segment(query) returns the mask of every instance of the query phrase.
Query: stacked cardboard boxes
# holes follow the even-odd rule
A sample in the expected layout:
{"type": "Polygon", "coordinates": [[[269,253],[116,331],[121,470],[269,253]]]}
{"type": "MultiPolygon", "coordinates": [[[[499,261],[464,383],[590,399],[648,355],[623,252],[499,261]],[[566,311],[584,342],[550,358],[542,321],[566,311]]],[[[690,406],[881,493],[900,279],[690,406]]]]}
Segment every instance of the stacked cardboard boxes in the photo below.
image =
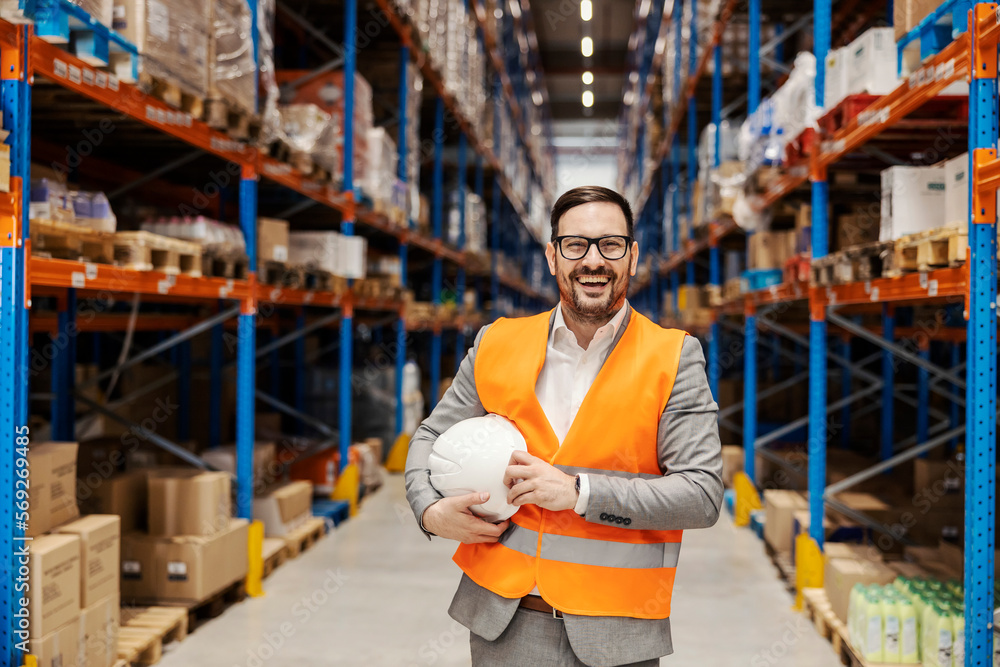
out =
{"type": "Polygon", "coordinates": [[[786,230],[784,231],[759,231],[748,236],[748,269],[752,270],[775,269],[782,269],[786,261],[796,254],[798,239],[798,230],[786,230]]]}
{"type": "MultiPolygon", "coordinates": [[[[210,15],[213,3],[205,3],[194,0],[114,0],[113,28],[137,47],[140,54],[140,74],[159,81],[147,81],[152,87],[162,89],[163,85],[175,86],[185,93],[204,99],[208,90],[209,81],[210,15]]],[[[118,77],[128,80],[130,76],[123,68],[118,77]]],[[[129,67],[129,60],[118,61],[122,67],[129,67]]]]}
{"type": "Polygon", "coordinates": [[[121,539],[121,520],[119,516],[94,514],[80,517],[76,505],[76,443],[45,443],[30,446],[28,457],[32,483],[29,489],[29,506],[32,510],[30,532],[34,537],[27,552],[29,572],[26,592],[28,620],[27,634],[29,651],[38,659],[38,665],[109,667],[117,660],[117,641],[119,622],[119,558],[121,539]]]}
{"type": "Polygon", "coordinates": [[[895,166],[881,172],[881,217],[879,241],[896,240],[904,236],[940,227],[945,224],[945,203],[946,181],[945,166],[918,167],[914,166],[895,166]]]}
{"type": "Polygon", "coordinates": [[[246,576],[248,560],[247,543],[248,521],[231,518],[231,485],[228,473],[195,471],[188,469],[156,469],[149,473],[147,501],[149,529],[147,533],[133,532],[125,534],[122,539],[121,574],[122,599],[126,601],[161,602],[199,602],[246,576]]]}

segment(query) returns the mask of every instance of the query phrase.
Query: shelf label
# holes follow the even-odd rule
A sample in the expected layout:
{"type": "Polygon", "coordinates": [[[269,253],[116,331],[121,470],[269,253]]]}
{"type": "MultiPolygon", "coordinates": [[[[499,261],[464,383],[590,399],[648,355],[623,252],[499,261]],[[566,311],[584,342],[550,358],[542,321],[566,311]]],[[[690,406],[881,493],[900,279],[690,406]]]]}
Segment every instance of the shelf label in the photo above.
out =
{"type": "Polygon", "coordinates": [[[876,110],[865,110],[858,114],[858,122],[859,126],[863,126],[873,124],[884,124],[888,122],[889,118],[889,107],[884,107],[876,110]]]}
{"type": "Polygon", "coordinates": [[[273,288],[269,294],[270,301],[274,302],[278,302],[281,297],[281,290],[277,288],[273,288]]]}
{"type": "Polygon", "coordinates": [[[97,71],[95,77],[95,85],[99,88],[106,88],[108,84],[108,76],[105,72],[97,71]]]}
{"type": "Polygon", "coordinates": [[[86,278],[84,273],[80,272],[72,272],[71,277],[71,286],[74,288],[81,288],[85,287],[86,283],[86,278]]]}
{"type": "Polygon", "coordinates": [[[930,280],[928,287],[928,296],[937,296],[938,292],[938,280],[930,280]]]}
{"type": "Polygon", "coordinates": [[[871,294],[872,288],[870,279],[869,281],[865,281],[863,285],[865,294],[871,294]]]}
{"type": "Polygon", "coordinates": [[[876,287],[875,288],[871,290],[871,301],[876,303],[879,299],[879,289],[880,288],[876,287]]]}
{"type": "Polygon", "coordinates": [[[77,84],[81,84],[81,72],[80,68],[70,64],[69,69],[69,73],[68,77],[71,82],[77,84]]]}
{"type": "Polygon", "coordinates": [[[168,279],[157,281],[157,289],[158,293],[163,294],[167,294],[172,286],[172,281],[168,279]]]}
{"type": "Polygon", "coordinates": [[[927,289],[928,285],[928,281],[926,272],[919,272],[919,284],[922,289],[927,289]]]}
{"type": "Polygon", "coordinates": [[[53,63],[54,73],[57,77],[66,78],[68,73],[67,64],[66,62],[59,59],[54,59],[53,63]]]}
{"type": "Polygon", "coordinates": [[[828,305],[832,305],[836,304],[837,299],[836,298],[836,294],[831,288],[827,287],[826,290],[828,305]]]}
{"type": "Polygon", "coordinates": [[[230,293],[230,288],[226,286],[220,286],[218,292],[219,298],[227,298],[230,293]]]}
{"type": "Polygon", "coordinates": [[[98,268],[96,264],[92,263],[86,263],[84,269],[85,267],[85,276],[87,280],[93,280],[97,278],[98,274],[98,268]]]}
{"type": "Polygon", "coordinates": [[[304,295],[303,302],[307,304],[313,302],[315,294],[313,291],[309,291],[304,295]]]}
{"type": "Polygon", "coordinates": [[[246,146],[241,142],[214,136],[212,136],[210,142],[211,149],[222,152],[241,152],[246,146]]]}
{"type": "Polygon", "coordinates": [[[955,64],[952,59],[937,66],[935,74],[937,81],[948,79],[954,76],[955,72],[955,64]]]}
{"type": "Polygon", "coordinates": [[[108,88],[113,91],[118,91],[119,87],[119,80],[117,76],[110,74],[108,76],[108,88]]]}
{"type": "Polygon", "coordinates": [[[83,75],[83,80],[85,84],[92,86],[94,85],[94,71],[88,68],[84,68],[82,71],[83,75]]]}
{"type": "Polygon", "coordinates": [[[269,161],[264,163],[263,170],[265,174],[277,176],[283,176],[291,173],[291,165],[287,163],[278,163],[269,161]]]}

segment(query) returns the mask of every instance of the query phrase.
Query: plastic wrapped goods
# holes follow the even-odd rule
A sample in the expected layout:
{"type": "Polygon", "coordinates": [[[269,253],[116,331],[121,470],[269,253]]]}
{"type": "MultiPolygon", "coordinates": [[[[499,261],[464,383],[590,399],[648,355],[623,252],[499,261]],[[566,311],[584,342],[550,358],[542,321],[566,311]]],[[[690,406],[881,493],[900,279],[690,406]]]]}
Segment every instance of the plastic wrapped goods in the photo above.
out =
{"type": "Polygon", "coordinates": [[[136,45],[140,54],[140,74],[175,85],[184,92],[202,98],[206,96],[208,86],[210,19],[211,3],[204,3],[197,0],[115,0],[113,27],[126,39],[136,45]]]}
{"type": "Polygon", "coordinates": [[[211,5],[213,9],[210,48],[209,97],[224,99],[231,105],[249,113],[256,113],[256,90],[257,66],[255,62],[252,35],[252,17],[249,6],[245,0],[215,0],[211,5]]]}

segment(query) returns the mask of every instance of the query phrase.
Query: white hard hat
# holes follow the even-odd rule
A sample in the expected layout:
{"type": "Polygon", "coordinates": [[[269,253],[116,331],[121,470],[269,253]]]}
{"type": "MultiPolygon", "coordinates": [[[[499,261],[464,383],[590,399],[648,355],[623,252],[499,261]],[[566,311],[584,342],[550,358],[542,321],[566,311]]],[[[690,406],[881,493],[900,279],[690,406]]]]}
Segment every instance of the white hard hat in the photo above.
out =
{"type": "Polygon", "coordinates": [[[504,483],[505,472],[514,451],[528,451],[525,439],[512,423],[500,415],[490,414],[483,417],[472,418],[456,423],[437,438],[428,460],[431,484],[444,496],[456,496],[471,493],[490,492],[489,501],[469,508],[478,516],[490,522],[504,521],[515,513],[520,507],[506,503],[508,488],[504,483]]]}

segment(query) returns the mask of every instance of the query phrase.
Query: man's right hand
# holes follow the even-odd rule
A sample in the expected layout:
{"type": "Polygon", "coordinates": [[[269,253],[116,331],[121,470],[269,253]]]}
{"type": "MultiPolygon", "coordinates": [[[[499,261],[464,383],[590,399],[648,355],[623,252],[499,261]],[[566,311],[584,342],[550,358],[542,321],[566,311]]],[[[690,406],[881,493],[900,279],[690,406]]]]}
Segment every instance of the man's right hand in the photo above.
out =
{"type": "Polygon", "coordinates": [[[429,532],[437,536],[462,542],[467,544],[482,543],[495,543],[507,528],[510,521],[504,521],[497,524],[490,523],[478,517],[471,511],[470,507],[486,502],[489,498],[489,493],[485,492],[443,498],[429,506],[424,512],[422,519],[423,527],[429,532]]]}

